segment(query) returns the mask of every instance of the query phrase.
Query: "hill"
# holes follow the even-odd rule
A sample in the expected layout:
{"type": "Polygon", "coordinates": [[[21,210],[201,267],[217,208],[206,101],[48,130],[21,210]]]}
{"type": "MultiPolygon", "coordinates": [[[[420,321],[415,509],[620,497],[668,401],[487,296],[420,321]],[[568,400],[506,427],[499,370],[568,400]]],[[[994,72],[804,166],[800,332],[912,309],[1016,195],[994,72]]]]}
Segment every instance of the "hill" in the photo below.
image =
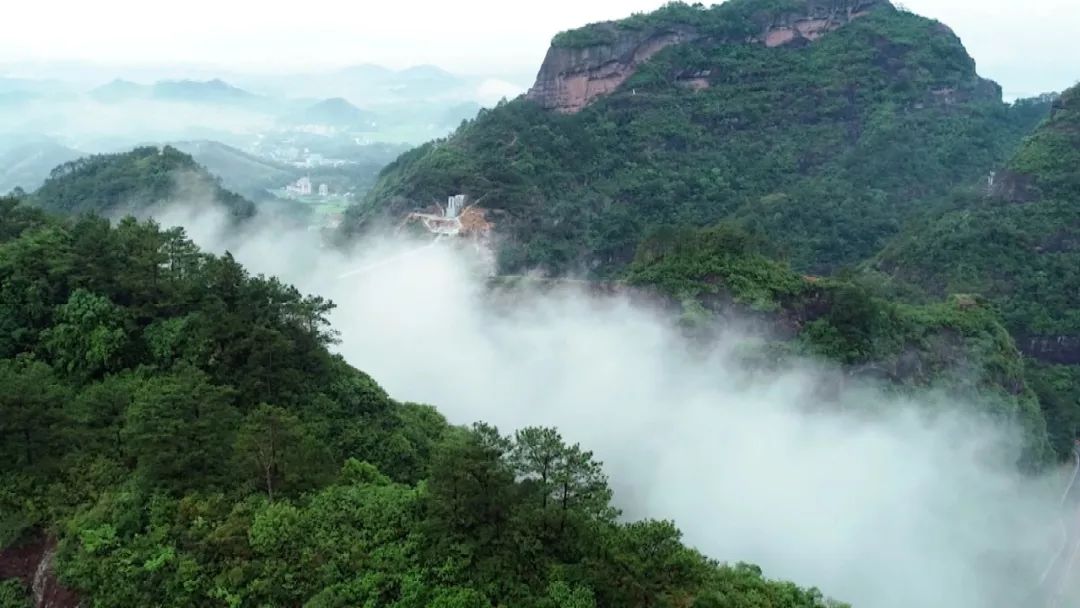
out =
{"type": "Polygon", "coordinates": [[[343,98],[337,97],[323,100],[307,107],[295,114],[288,117],[289,122],[300,124],[315,124],[359,130],[370,129],[376,117],[373,113],[362,110],[343,98]]]}
{"type": "Polygon", "coordinates": [[[681,534],[671,521],[621,521],[601,465],[588,450],[565,442],[555,429],[527,428],[507,437],[486,424],[455,428],[430,406],[395,402],[369,377],[329,351],[335,335],[325,321],[332,304],[267,277],[251,275],[231,258],[203,254],[177,230],[126,219],[114,226],[97,216],[56,220],[7,198],[0,201],[0,453],[0,597],[5,606],[25,605],[32,588],[58,606],[206,606],[213,605],[312,606],[644,608],[654,606],[842,608],[817,591],[766,579],[754,565],[720,565],[681,543],[681,534]]]}
{"type": "Polygon", "coordinates": [[[37,189],[48,176],[51,170],[60,164],[76,159],[84,154],[46,137],[22,137],[12,136],[0,148],[0,194],[7,193],[17,187],[27,191],[37,189]]]}
{"type": "Polygon", "coordinates": [[[93,89],[88,93],[89,97],[103,103],[115,103],[148,97],[150,93],[149,87],[133,82],[121,79],[116,79],[106,84],[100,86],[93,89]]]}
{"type": "Polygon", "coordinates": [[[1051,116],[982,190],[957,192],[921,217],[865,267],[868,271],[892,278],[903,291],[907,285],[914,285],[916,297],[924,293],[934,297],[958,293],[982,294],[997,308],[1022,351],[1038,364],[1028,366],[1059,445],[1066,445],[1080,430],[1080,87],[1073,87],[1054,102],[1051,116]]]}
{"type": "Polygon", "coordinates": [[[170,146],[163,147],[140,147],[126,153],[89,156],[65,163],[55,168],[45,182],[29,199],[32,204],[54,213],[78,214],[91,213],[106,216],[143,213],[155,205],[182,201],[188,204],[212,204],[225,206],[235,218],[246,218],[254,214],[254,205],[242,197],[223,188],[218,180],[189,156],[170,146]]]}
{"type": "Polygon", "coordinates": [[[1080,364],[1080,229],[1080,87],[1065,92],[1053,105],[1052,115],[995,176],[988,189],[958,193],[903,234],[876,259],[875,268],[938,295],[961,292],[986,294],[999,306],[1009,327],[1026,339],[1022,340],[1034,355],[1080,364]],[[1067,348],[1075,340],[1075,349],[1067,348]]]}
{"type": "Polygon", "coordinates": [[[220,177],[222,186],[251,200],[257,201],[266,197],[268,189],[279,188],[301,177],[303,173],[298,168],[253,155],[231,146],[219,142],[206,140],[173,142],[169,145],[191,156],[193,160],[215,176],[220,177]]]}
{"type": "Polygon", "coordinates": [[[113,103],[144,99],[153,99],[161,101],[206,104],[250,104],[260,101],[260,97],[217,79],[206,81],[184,80],[165,80],[145,85],[121,79],[117,79],[88,92],[91,98],[104,103],[113,103]]]}
{"type": "Polygon", "coordinates": [[[997,85],[980,77],[959,39],[944,25],[897,9],[885,1],[802,0],[798,1],[733,0],[709,9],[676,3],[654,12],[557,35],[529,94],[482,114],[452,135],[406,154],[389,167],[363,204],[352,210],[345,228],[353,232],[459,192],[492,211],[502,242],[500,262],[506,272],[539,267],[556,274],[571,271],[606,276],[625,268],[642,236],[659,224],[707,225],[730,219],[785,245],[783,252],[801,272],[825,273],[872,256],[920,207],[920,202],[981,179],[1007,158],[1040,118],[1004,104],[997,85]]]}

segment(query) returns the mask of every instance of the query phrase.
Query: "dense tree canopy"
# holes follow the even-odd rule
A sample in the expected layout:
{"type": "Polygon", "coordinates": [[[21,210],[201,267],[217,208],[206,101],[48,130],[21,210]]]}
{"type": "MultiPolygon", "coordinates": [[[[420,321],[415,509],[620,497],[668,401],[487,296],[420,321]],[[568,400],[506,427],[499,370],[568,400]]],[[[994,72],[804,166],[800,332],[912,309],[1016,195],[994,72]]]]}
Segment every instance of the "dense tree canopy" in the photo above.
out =
{"type": "MultiPolygon", "coordinates": [[[[448,138],[412,150],[387,167],[366,201],[351,210],[347,228],[359,232],[385,214],[398,219],[402,213],[459,192],[495,212],[496,229],[503,237],[500,260],[503,271],[541,268],[557,275],[568,272],[611,276],[632,259],[636,243],[655,226],[666,224],[705,226],[724,219],[736,221],[776,242],[797,269],[820,274],[873,256],[929,198],[944,194],[959,184],[982,182],[1045,114],[1048,101],[1006,105],[996,84],[977,77],[975,65],[956,36],[940,23],[886,7],[836,30],[810,45],[772,48],[715,32],[765,10],[780,10],[793,3],[744,0],[707,9],[678,4],[611,26],[595,26],[557,37],[556,41],[630,28],[659,28],[672,21],[696,28],[703,37],[665,49],[640,67],[620,88],[573,115],[550,113],[525,97],[484,112],[448,138]]],[[[755,34],[763,26],[751,18],[755,34]]]]}
{"type": "Polygon", "coordinates": [[[65,163],[54,169],[47,180],[33,195],[30,202],[50,211],[75,214],[86,213],[118,216],[131,213],[145,213],[151,206],[179,202],[188,205],[220,205],[236,218],[246,218],[254,214],[253,203],[223,188],[219,179],[211,175],[188,155],[170,146],[158,147],[146,146],[125,153],[93,155],[65,163]]]}
{"type": "MultiPolygon", "coordinates": [[[[721,565],[684,546],[672,522],[620,522],[600,463],[584,448],[566,443],[554,429],[525,428],[508,437],[490,426],[453,427],[429,406],[394,402],[369,378],[327,351],[335,336],[325,321],[331,304],[267,277],[250,275],[229,256],[204,255],[178,230],[128,219],[114,225],[92,216],[59,221],[10,200],[0,202],[0,316],[5,338],[0,349],[0,551],[52,535],[59,541],[56,567],[62,582],[94,606],[263,606],[445,608],[508,606],[547,608],[642,607],[734,607],[819,608],[835,605],[818,592],[767,580],[755,567],[721,565]]],[[[0,581],[0,606],[23,606],[27,591],[21,580],[0,581]]]]}

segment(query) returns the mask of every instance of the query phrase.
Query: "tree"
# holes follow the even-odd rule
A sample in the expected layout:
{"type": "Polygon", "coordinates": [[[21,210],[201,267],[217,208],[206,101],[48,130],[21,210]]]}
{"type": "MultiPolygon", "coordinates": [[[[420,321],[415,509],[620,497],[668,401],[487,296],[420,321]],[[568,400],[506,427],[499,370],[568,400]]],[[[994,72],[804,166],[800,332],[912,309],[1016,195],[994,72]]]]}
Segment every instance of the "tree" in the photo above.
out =
{"type": "Polygon", "coordinates": [[[0,470],[13,470],[20,466],[29,467],[40,466],[43,458],[53,453],[52,447],[59,439],[58,429],[54,426],[62,420],[62,406],[68,394],[66,390],[56,379],[51,368],[46,364],[28,359],[14,360],[0,360],[0,435],[3,439],[0,443],[0,470]]]}
{"type": "Polygon", "coordinates": [[[310,486],[327,471],[322,465],[326,460],[298,418],[283,408],[263,404],[247,415],[237,434],[235,445],[236,458],[243,474],[249,477],[253,476],[266,492],[269,500],[274,501],[276,492],[294,487],[310,486]]]}
{"type": "Polygon", "coordinates": [[[211,384],[204,373],[189,367],[180,367],[172,375],[151,377],[136,390],[134,401],[125,414],[124,436],[141,472],[149,481],[178,489],[212,486],[223,481],[233,444],[233,436],[240,416],[231,403],[233,395],[231,390],[211,384]]]}
{"type": "Polygon", "coordinates": [[[611,494],[601,463],[594,460],[592,452],[583,451],[578,444],[566,446],[557,430],[550,428],[529,427],[515,433],[515,441],[508,457],[518,479],[532,487],[532,493],[538,497],[545,520],[555,522],[557,530],[548,530],[563,535],[569,521],[576,518],[583,521],[595,520],[612,521],[618,513],[610,506],[611,494]]]}
{"type": "Polygon", "coordinates": [[[123,311],[106,298],[95,295],[83,289],[77,289],[64,304],[58,307],[55,316],[57,324],[42,333],[41,339],[45,349],[59,368],[69,374],[85,379],[94,378],[105,372],[121,368],[128,342],[123,311]]]}

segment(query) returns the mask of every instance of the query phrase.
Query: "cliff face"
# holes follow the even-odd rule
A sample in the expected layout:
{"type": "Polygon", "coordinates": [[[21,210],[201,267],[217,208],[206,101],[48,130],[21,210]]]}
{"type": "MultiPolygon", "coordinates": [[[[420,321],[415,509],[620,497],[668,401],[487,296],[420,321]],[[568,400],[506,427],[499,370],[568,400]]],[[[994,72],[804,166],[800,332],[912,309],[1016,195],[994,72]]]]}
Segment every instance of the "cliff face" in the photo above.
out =
{"type": "MultiPolygon", "coordinates": [[[[598,98],[614,91],[633,75],[639,66],[664,49],[671,46],[703,38],[720,43],[753,43],[773,47],[808,44],[860,17],[868,15],[873,9],[892,5],[886,0],[805,0],[805,5],[798,10],[779,12],[774,14],[754,13],[750,19],[751,30],[757,32],[744,39],[729,39],[730,34],[721,35],[697,25],[670,23],[628,27],[616,22],[594,24],[579,32],[593,42],[575,46],[553,44],[547,53],[535,83],[526,96],[548,110],[564,113],[576,113],[598,98]]],[[[707,79],[697,78],[687,85],[699,89],[708,86],[707,79]]],[[[719,12],[725,7],[710,9],[719,12]]]]}
{"type": "Polygon", "coordinates": [[[72,591],[62,586],[57,577],[54,560],[56,549],[56,543],[42,534],[23,543],[0,551],[0,580],[11,578],[20,579],[29,590],[34,608],[76,608],[82,604],[77,595],[72,591]]]}
{"type": "Polygon", "coordinates": [[[871,10],[891,5],[885,0],[807,0],[805,10],[801,11],[783,13],[770,19],[765,26],[764,33],[756,40],[771,48],[796,43],[807,43],[812,42],[854,20],[868,15],[871,10]]]}
{"type": "Polygon", "coordinates": [[[527,94],[527,98],[534,100],[547,109],[565,113],[576,113],[597,98],[615,90],[636,71],[637,67],[665,48],[698,38],[699,34],[691,27],[680,27],[667,31],[646,30],[620,31],[614,23],[592,26],[606,30],[616,38],[613,43],[580,48],[550,47],[535,83],[527,94]]]}

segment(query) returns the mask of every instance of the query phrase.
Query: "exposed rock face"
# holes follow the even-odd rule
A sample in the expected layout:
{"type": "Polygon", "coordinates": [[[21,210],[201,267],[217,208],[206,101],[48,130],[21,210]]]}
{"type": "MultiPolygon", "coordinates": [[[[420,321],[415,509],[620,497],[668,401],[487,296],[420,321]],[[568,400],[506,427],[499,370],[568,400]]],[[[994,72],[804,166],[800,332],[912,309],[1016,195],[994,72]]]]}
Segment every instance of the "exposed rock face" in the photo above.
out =
{"type": "MultiPolygon", "coordinates": [[[[599,39],[613,41],[577,48],[553,45],[549,50],[534,85],[525,96],[547,109],[563,113],[576,113],[598,98],[614,91],[633,75],[639,66],[667,47],[706,37],[695,25],[688,24],[634,29],[620,27],[619,23],[609,22],[589,26],[599,39]]],[[[761,35],[745,40],[715,40],[721,43],[757,43],[772,47],[810,43],[881,6],[891,6],[888,0],[806,0],[806,10],[761,18],[761,35]]],[[[694,90],[709,88],[708,77],[691,76],[679,79],[678,84],[694,90]]]]}
{"type": "Polygon", "coordinates": [[[1007,170],[1003,170],[996,174],[990,188],[991,195],[1013,203],[1027,203],[1037,200],[1040,194],[1036,186],[1035,177],[1007,170]]]}
{"type": "Polygon", "coordinates": [[[617,30],[614,43],[575,49],[551,46],[534,85],[527,94],[527,98],[534,100],[547,109],[565,113],[575,113],[599,97],[615,90],[635,72],[637,67],[665,48],[700,37],[691,27],[676,28],[661,32],[649,29],[630,31],[619,30],[615,24],[603,24],[595,26],[617,30]]]}
{"type": "Polygon", "coordinates": [[[854,20],[867,15],[874,8],[889,4],[884,0],[808,0],[806,12],[785,14],[768,25],[760,41],[770,48],[796,43],[809,43],[817,40],[826,34],[839,28],[854,20]]]}
{"type": "Polygon", "coordinates": [[[30,591],[34,608],[78,608],[80,604],[79,598],[70,590],[63,587],[57,579],[54,563],[56,548],[56,542],[43,535],[0,551],[0,579],[15,578],[21,579],[30,591]]]}
{"type": "Polygon", "coordinates": [[[1059,335],[1061,336],[1030,336],[1018,337],[1017,342],[1022,352],[1028,356],[1045,363],[1057,364],[1076,365],[1080,364],[1080,336],[1059,335]]]}

